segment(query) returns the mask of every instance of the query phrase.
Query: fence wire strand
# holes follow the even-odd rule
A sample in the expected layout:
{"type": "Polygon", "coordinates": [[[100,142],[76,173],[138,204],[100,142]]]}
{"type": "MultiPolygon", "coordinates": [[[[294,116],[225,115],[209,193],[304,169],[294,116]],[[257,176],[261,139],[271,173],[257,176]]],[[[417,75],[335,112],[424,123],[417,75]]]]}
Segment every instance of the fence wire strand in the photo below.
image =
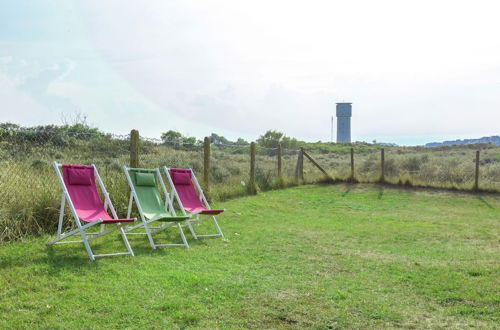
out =
{"type": "MultiPolygon", "coordinates": [[[[0,241],[22,238],[28,235],[55,230],[61,191],[51,164],[54,160],[60,163],[93,164],[97,166],[118,213],[122,215],[126,213],[129,189],[123,173],[123,165],[130,165],[131,135],[117,135],[92,132],[65,131],[54,129],[14,129],[0,131],[0,190],[2,194],[0,201],[0,241]]],[[[475,147],[462,146],[454,148],[395,147],[385,148],[384,178],[387,183],[465,189],[472,189],[475,178],[475,147]]],[[[209,195],[214,201],[248,194],[250,163],[250,144],[225,144],[214,140],[211,144],[209,175],[210,188],[209,195]]],[[[157,168],[166,165],[171,167],[192,168],[203,183],[204,155],[204,143],[197,140],[175,140],[151,138],[140,136],[139,163],[141,167],[157,168]]],[[[282,148],[282,177],[278,177],[278,148],[263,147],[256,145],[255,184],[262,190],[274,189],[296,184],[296,168],[300,148],[282,148]]],[[[347,181],[351,176],[351,165],[350,146],[338,145],[333,151],[311,147],[307,152],[332,178],[347,181]]],[[[354,178],[360,182],[378,182],[381,177],[381,153],[379,147],[354,144],[354,178]]],[[[500,192],[500,146],[484,145],[481,149],[479,173],[479,189],[500,192]]],[[[324,174],[308,160],[304,158],[304,176],[306,182],[317,182],[324,179],[324,174]]]]}

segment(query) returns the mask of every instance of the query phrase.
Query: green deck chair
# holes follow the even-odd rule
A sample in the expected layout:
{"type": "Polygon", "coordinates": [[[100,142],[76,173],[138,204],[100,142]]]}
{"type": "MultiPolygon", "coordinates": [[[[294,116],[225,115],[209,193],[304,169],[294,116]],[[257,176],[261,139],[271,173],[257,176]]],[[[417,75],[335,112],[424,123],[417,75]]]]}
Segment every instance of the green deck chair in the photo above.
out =
{"type": "Polygon", "coordinates": [[[165,246],[183,246],[189,249],[189,245],[184,234],[181,224],[190,218],[190,216],[177,216],[176,214],[161,176],[159,169],[141,169],[124,167],[125,173],[131,190],[130,195],[128,209],[128,214],[130,216],[134,201],[142,221],[140,224],[128,227],[124,230],[127,232],[137,229],[144,228],[145,232],[131,233],[132,234],[146,234],[152,249],[165,246]],[[179,230],[183,244],[155,244],[152,234],[153,234],[172,226],[177,226],[179,230]],[[165,196],[165,202],[163,202],[158,186],[159,183],[162,188],[165,196]],[[160,226],[150,226],[154,222],[161,222],[160,226]]]}

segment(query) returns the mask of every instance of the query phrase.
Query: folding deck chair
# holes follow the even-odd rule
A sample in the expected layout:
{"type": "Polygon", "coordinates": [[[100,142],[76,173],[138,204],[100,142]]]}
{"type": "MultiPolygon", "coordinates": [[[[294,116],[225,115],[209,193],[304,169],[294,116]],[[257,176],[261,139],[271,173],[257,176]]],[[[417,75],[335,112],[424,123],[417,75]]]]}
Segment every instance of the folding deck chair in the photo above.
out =
{"type": "Polygon", "coordinates": [[[134,233],[130,234],[146,234],[152,249],[156,249],[156,247],[171,246],[183,246],[189,249],[189,245],[182,229],[181,222],[186,221],[192,216],[188,215],[177,216],[171,202],[159,169],[141,169],[124,167],[125,173],[131,190],[130,195],[127,217],[130,217],[134,201],[140,215],[142,222],[136,225],[128,227],[124,230],[128,232],[143,227],[146,232],[134,233]],[[176,225],[179,230],[183,244],[155,244],[152,234],[174,225],[176,225]],[[160,192],[158,188],[158,183],[160,184],[165,195],[165,202],[163,202],[160,192]],[[149,225],[156,221],[164,223],[156,228],[149,225]]]}
{"type": "Polygon", "coordinates": [[[59,164],[55,161],[53,164],[62,190],[62,194],[59,215],[57,234],[56,238],[48,243],[48,245],[68,243],[74,243],[83,242],[90,259],[93,260],[97,257],[124,255],[134,255],[124,230],[124,224],[134,222],[136,219],[129,218],[125,219],[119,219],[97,170],[95,165],[81,165],[59,164]],[[124,244],[128,251],[126,252],[103,254],[94,254],[90,246],[89,241],[117,230],[119,230],[124,244]],[[64,217],[64,213],[66,202],[70,209],[72,216],[77,228],[73,230],[63,233],[62,228],[64,217]],[[61,241],[73,235],[81,235],[81,241],[61,241]],[[104,198],[104,205],[100,198],[96,184],[96,179],[104,198]],[[96,232],[89,232],[88,230],[100,224],[100,231],[96,232]],[[106,231],[105,225],[116,225],[112,228],[106,231]],[[111,211],[112,217],[107,213],[108,207],[111,211]]]}
{"type": "Polygon", "coordinates": [[[200,237],[224,237],[215,216],[225,211],[224,209],[212,209],[207,201],[202,189],[192,170],[193,169],[187,169],[167,168],[166,166],[163,168],[171,187],[172,197],[171,204],[173,205],[174,197],[177,202],[183,214],[195,216],[194,220],[188,220],[187,223],[189,229],[194,238],[197,239],[200,237]],[[208,234],[202,235],[196,234],[192,225],[194,223],[205,220],[200,216],[211,217],[217,230],[217,234],[208,234]]]}

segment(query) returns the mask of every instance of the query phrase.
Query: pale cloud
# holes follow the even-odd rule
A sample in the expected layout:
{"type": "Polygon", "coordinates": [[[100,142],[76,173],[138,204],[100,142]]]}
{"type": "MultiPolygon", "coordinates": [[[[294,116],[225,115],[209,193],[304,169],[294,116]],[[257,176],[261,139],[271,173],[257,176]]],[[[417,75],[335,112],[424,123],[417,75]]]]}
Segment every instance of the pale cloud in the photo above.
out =
{"type": "Polygon", "coordinates": [[[56,111],[82,110],[103,129],[125,134],[132,128],[141,128],[151,137],[169,129],[176,129],[201,137],[214,131],[231,137],[254,138],[268,129],[278,129],[290,135],[310,140],[328,140],[330,136],[330,116],[334,113],[335,101],[353,101],[353,140],[419,141],[426,135],[432,139],[499,134],[500,106],[500,40],[497,36],[500,26],[497,16],[500,6],[496,1],[437,1],[425,0],[414,2],[390,0],[372,1],[285,1],[259,0],[251,1],[153,0],[145,2],[120,0],[73,2],[44,0],[38,6],[25,3],[3,19],[7,28],[0,32],[0,72],[10,87],[24,104],[38,103],[37,111],[52,115],[56,111]],[[24,15],[20,25],[14,15],[24,14],[28,7],[34,19],[24,15]]]}
{"type": "Polygon", "coordinates": [[[35,125],[49,123],[43,118],[47,118],[47,113],[50,111],[46,107],[42,105],[29,95],[18,90],[15,82],[12,78],[0,72],[0,97],[2,108],[1,112],[2,116],[2,122],[10,122],[21,123],[29,125],[35,125]]]}

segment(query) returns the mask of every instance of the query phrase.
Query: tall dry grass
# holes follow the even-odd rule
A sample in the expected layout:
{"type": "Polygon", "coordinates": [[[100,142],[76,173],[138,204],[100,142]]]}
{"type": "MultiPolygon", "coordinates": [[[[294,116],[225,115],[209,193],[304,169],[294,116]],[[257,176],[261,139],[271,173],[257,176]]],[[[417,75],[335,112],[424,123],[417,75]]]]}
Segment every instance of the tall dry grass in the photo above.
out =
{"type": "MultiPolygon", "coordinates": [[[[55,231],[60,200],[60,189],[51,163],[55,160],[62,163],[96,164],[119,215],[126,215],[129,190],[122,168],[129,163],[128,141],[126,137],[121,139],[96,140],[90,139],[80,139],[59,145],[48,143],[12,143],[0,140],[0,190],[2,194],[0,201],[0,241],[13,240],[42,233],[55,231]]],[[[474,160],[476,148],[481,147],[480,180],[480,189],[500,192],[500,147],[482,145],[439,148],[401,147],[385,147],[385,179],[387,183],[431,187],[469,189],[473,186],[475,165],[474,160]]],[[[213,146],[211,154],[210,183],[209,195],[211,200],[218,201],[246,195],[248,190],[249,168],[249,146],[223,147],[213,146]]],[[[202,183],[203,163],[203,151],[201,146],[192,146],[180,148],[143,141],[140,151],[140,166],[150,168],[163,166],[192,168],[202,183]]],[[[256,160],[256,182],[259,190],[279,189],[297,184],[294,177],[297,155],[297,150],[285,150],[283,157],[283,177],[278,179],[276,153],[272,150],[258,148],[256,160]]],[[[355,146],[355,161],[354,178],[360,182],[377,182],[380,178],[380,147],[355,146]]],[[[335,179],[349,180],[351,175],[349,148],[340,145],[336,152],[314,149],[308,151],[335,179]]],[[[307,183],[322,182],[324,175],[305,158],[304,163],[304,176],[307,183]]]]}

